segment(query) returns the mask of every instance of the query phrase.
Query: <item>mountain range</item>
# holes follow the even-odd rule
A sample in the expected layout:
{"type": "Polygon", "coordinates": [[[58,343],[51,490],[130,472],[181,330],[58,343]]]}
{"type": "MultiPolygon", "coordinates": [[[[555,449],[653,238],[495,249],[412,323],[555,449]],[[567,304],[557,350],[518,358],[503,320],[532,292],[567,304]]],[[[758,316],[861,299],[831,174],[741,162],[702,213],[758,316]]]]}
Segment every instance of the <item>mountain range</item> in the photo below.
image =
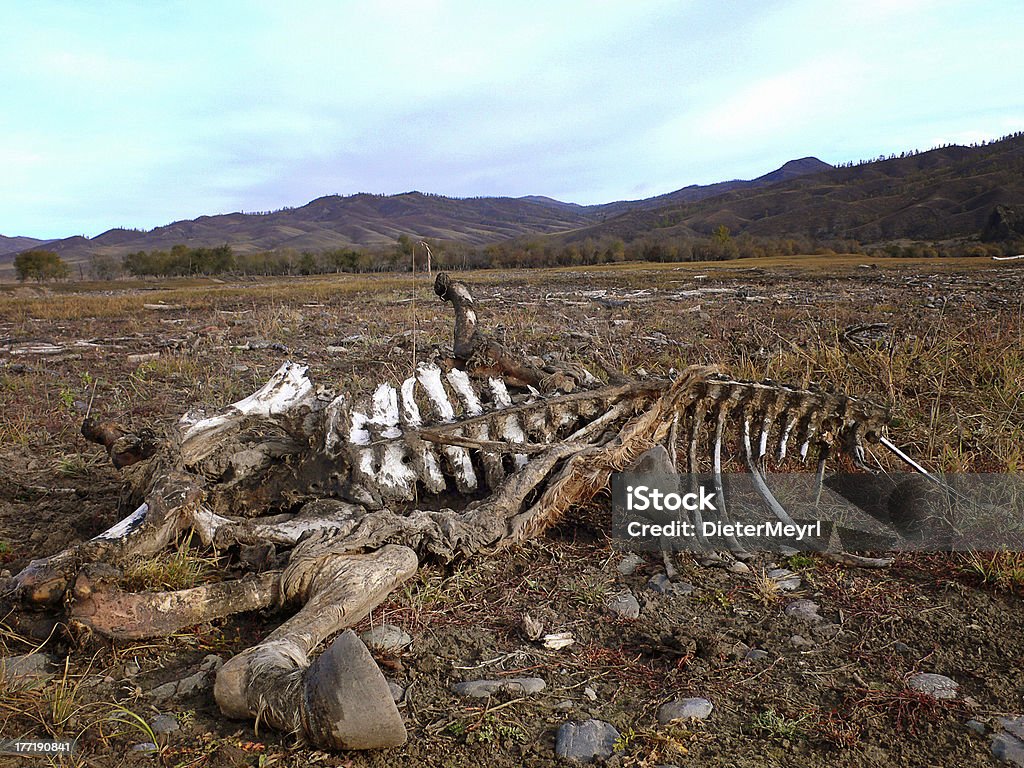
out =
{"type": "Polygon", "coordinates": [[[213,247],[227,243],[241,253],[290,248],[300,251],[391,246],[402,233],[411,237],[479,245],[525,236],[548,236],[562,241],[610,236],[627,240],[655,233],[674,236],[705,235],[724,225],[733,233],[772,236],[800,235],[821,239],[854,239],[868,243],[900,238],[939,239],[979,234],[998,207],[1019,207],[1024,201],[1024,132],[998,141],[980,146],[951,146],[852,166],[834,167],[812,156],[794,160],[758,178],[688,186],[670,193],[645,199],[584,206],[540,196],[456,198],[413,192],[387,196],[368,194],[321,197],[303,206],[263,214],[229,213],[179,221],[147,231],[113,229],[91,239],[79,236],[50,241],[0,236],[0,260],[9,263],[17,252],[44,245],[74,264],[96,254],[119,256],[141,250],[167,249],[182,243],[192,247],[213,247]]]}

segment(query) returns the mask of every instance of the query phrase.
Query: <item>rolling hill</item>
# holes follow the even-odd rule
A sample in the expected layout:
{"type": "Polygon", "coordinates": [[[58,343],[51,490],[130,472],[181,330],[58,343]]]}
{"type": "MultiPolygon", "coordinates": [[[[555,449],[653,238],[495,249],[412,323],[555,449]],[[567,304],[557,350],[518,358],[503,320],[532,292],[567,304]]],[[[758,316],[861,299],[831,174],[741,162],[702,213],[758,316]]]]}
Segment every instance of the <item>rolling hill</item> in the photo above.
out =
{"type": "Polygon", "coordinates": [[[245,253],[283,248],[317,251],[336,248],[390,247],[400,235],[481,245],[522,236],[567,232],[598,223],[623,212],[661,206],[677,201],[698,200],[728,190],[762,186],[777,174],[795,175],[832,167],[812,158],[805,158],[752,181],[732,181],[703,186],[696,185],[654,198],[583,207],[541,196],[514,198],[489,197],[458,199],[415,192],[389,196],[366,194],[321,197],[301,207],[262,214],[232,213],[179,221],[148,231],[113,229],[91,239],[77,236],[51,242],[46,246],[71,263],[87,260],[93,254],[120,256],[140,250],[169,249],[178,243],[196,247],[214,247],[228,242],[236,252],[245,253]]]}
{"type": "Polygon", "coordinates": [[[612,235],[627,240],[653,233],[664,235],[707,235],[723,224],[732,232],[773,237],[799,235],[820,239],[855,239],[865,244],[901,238],[935,240],[981,234],[996,210],[1014,209],[1024,203],[1024,134],[977,147],[949,146],[904,157],[792,176],[778,172],[777,182],[729,190],[706,198],[630,210],[612,219],[576,230],[565,237],[569,240],[612,235]]]}
{"type": "Polygon", "coordinates": [[[639,237],[704,236],[725,224],[731,232],[773,237],[800,235],[823,240],[851,239],[870,244],[901,238],[934,240],[987,233],[1018,231],[1024,200],[1024,132],[980,147],[951,146],[853,166],[833,167],[812,156],[794,160],[758,178],[689,186],[652,198],[584,206],[540,196],[456,198],[413,192],[390,196],[366,194],[321,197],[301,207],[260,214],[229,213],[179,221],[148,231],[113,229],[91,239],[79,236],[52,241],[0,236],[0,269],[9,266],[16,252],[44,244],[74,265],[96,254],[118,257],[137,251],[168,250],[179,243],[198,248],[229,244],[238,254],[289,248],[299,251],[391,247],[400,235],[478,245],[537,235],[564,242],[609,236],[629,241],[639,237]]]}

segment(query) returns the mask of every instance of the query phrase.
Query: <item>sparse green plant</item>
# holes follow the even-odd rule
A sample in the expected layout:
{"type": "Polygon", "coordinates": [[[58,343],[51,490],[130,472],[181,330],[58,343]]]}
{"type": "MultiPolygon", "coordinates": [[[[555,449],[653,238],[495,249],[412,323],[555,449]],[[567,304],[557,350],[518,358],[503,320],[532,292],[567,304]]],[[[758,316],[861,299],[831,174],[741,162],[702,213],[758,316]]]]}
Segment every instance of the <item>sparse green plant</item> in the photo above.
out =
{"type": "Polygon", "coordinates": [[[1008,551],[982,552],[972,551],[962,555],[962,567],[965,572],[978,579],[984,584],[991,586],[998,590],[1011,592],[1024,590],[1024,552],[1008,551]]]}
{"type": "Polygon", "coordinates": [[[754,574],[752,582],[751,589],[755,598],[764,605],[770,605],[779,602],[782,598],[782,591],[778,581],[772,578],[763,570],[758,574],[754,574]]]}
{"type": "Polygon", "coordinates": [[[190,533],[181,540],[173,551],[137,561],[126,569],[124,576],[125,588],[135,591],[168,590],[188,589],[202,583],[215,571],[215,557],[199,554],[191,546],[192,534],[190,533]]]}
{"type": "Polygon", "coordinates": [[[772,707],[752,717],[751,725],[754,730],[769,738],[782,739],[792,739],[804,734],[804,725],[808,719],[807,714],[796,719],[788,718],[777,712],[772,707]]]}
{"type": "Polygon", "coordinates": [[[805,553],[797,553],[787,557],[787,565],[792,569],[797,569],[810,568],[814,566],[816,562],[813,556],[805,553]]]}

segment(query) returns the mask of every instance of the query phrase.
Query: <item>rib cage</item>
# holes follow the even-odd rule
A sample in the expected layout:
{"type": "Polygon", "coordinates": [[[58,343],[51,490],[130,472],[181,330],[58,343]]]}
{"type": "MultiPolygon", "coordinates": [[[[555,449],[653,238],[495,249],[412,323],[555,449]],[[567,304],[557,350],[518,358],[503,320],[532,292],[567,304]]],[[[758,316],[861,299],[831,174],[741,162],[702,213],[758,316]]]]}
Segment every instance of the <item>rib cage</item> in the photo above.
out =
{"type": "MultiPolygon", "coordinates": [[[[594,385],[576,392],[543,394],[530,387],[513,395],[500,378],[475,379],[456,367],[445,372],[436,364],[424,364],[398,387],[380,383],[368,402],[348,408],[343,395],[329,405],[324,444],[329,456],[349,455],[355,499],[376,505],[408,501],[454,488],[464,495],[496,490],[509,474],[525,466],[530,457],[564,441],[577,441],[582,447],[602,445],[615,438],[628,419],[645,410],[672,388],[673,379],[643,379],[615,385],[594,385]]],[[[797,452],[801,461],[817,456],[819,474],[830,456],[845,454],[861,466],[864,441],[877,437],[889,419],[886,411],[873,403],[844,395],[796,388],[773,382],[741,381],[708,371],[676,397],[674,409],[686,446],[684,470],[695,474],[709,467],[719,477],[725,463],[736,460],[757,474],[797,452]]]]}

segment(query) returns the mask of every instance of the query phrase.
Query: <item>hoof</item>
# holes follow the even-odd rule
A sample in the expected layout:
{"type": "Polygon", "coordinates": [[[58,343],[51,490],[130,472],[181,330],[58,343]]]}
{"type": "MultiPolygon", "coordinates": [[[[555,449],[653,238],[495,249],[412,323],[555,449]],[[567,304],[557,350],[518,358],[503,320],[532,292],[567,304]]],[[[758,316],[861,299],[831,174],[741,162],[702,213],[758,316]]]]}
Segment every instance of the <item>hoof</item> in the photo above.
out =
{"type": "Polygon", "coordinates": [[[352,630],[347,630],[309,667],[305,679],[303,724],[308,738],[318,746],[333,749],[366,750],[400,746],[407,741],[407,733],[387,682],[365,645],[352,630]]]}

